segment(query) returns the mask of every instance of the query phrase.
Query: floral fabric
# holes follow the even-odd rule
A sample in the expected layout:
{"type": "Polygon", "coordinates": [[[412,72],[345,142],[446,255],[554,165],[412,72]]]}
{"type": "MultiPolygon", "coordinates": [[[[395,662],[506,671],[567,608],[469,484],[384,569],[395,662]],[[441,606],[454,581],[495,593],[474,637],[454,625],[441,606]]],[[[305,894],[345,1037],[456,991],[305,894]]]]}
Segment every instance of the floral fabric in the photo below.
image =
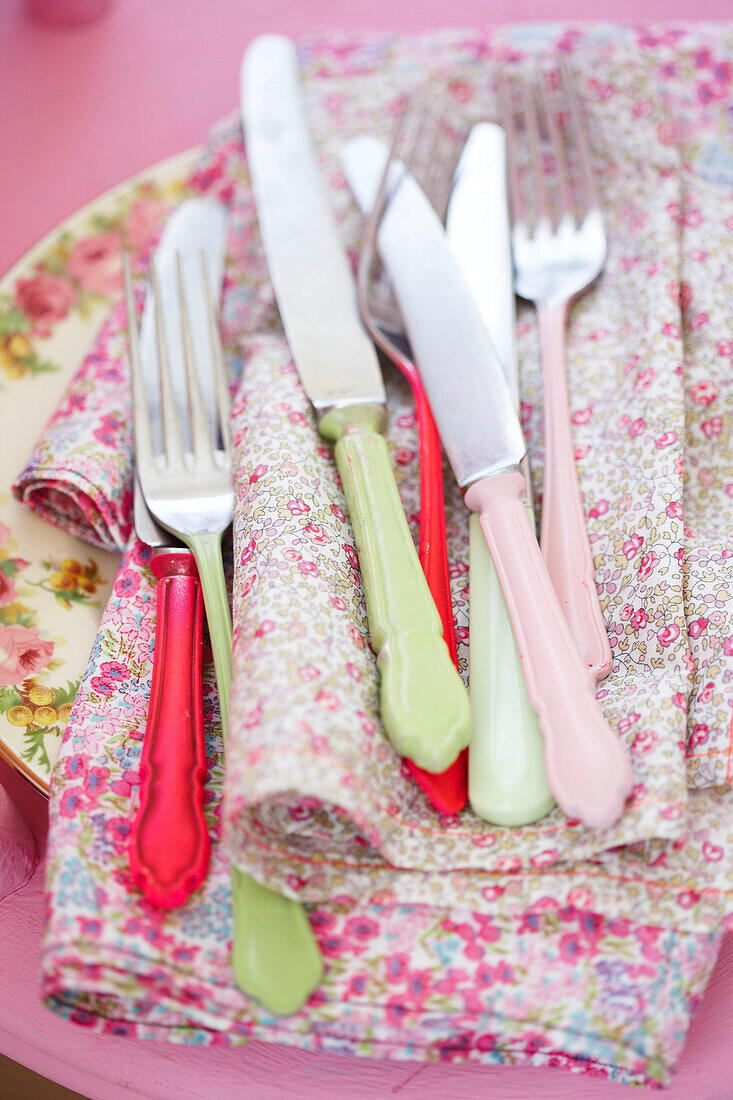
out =
{"type": "MultiPolygon", "coordinates": [[[[469,812],[447,819],[432,810],[382,735],[355,547],[337,476],[289,356],[267,278],[236,120],[218,128],[191,187],[213,190],[230,201],[231,229],[223,324],[233,370],[245,362],[234,408],[237,496],[233,551],[235,642],[232,708],[226,774],[223,778],[213,685],[208,688],[211,833],[222,836],[206,886],[177,913],[158,914],[128,892],[124,842],[133,808],[148,686],[153,607],[144,551],[131,541],[59,755],[53,787],[43,988],[51,1004],[82,1022],[109,1016],[126,1027],[198,1041],[202,1034],[253,1035],[366,1054],[571,1064],[630,1080],[664,1081],[716,953],[720,926],[731,910],[733,805],[729,779],[733,619],[726,538],[733,516],[727,365],[733,354],[725,312],[733,267],[731,187],[721,182],[733,164],[724,118],[733,80],[733,30],[602,26],[501,28],[404,38],[351,36],[308,39],[299,52],[312,132],[346,246],[357,247],[360,222],[336,161],[340,142],[362,131],[387,137],[406,90],[439,83],[452,111],[468,123],[494,114],[496,65],[559,45],[573,71],[591,136],[611,250],[603,276],[571,312],[567,343],[571,418],[601,601],[614,653],[614,669],[597,696],[632,757],[635,787],[621,823],[599,836],[555,813],[526,829],[493,829],[469,812]],[[303,1012],[289,1021],[274,1021],[241,998],[227,974],[228,857],[271,885],[307,901],[329,967],[324,984],[303,1012]],[[549,999],[538,983],[542,966],[550,966],[559,992],[549,999]]],[[[76,435],[72,392],[17,486],[26,499],[73,521],[87,506],[58,504],[64,470],[81,471],[93,524],[119,545],[130,525],[124,467],[88,425],[76,435]],[[70,465],[68,441],[81,442],[70,465]]],[[[409,522],[417,532],[416,424],[406,388],[389,374],[389,442],[409,522]]],[[[534,313],[527,307],[517,318],[524,421],[540,505],[543,451],[538,346],[534,313]]],[[[449,551],[462,671],[468,673],[467,515],[456,487],[446,478],[449,551]]],[[[125,361],[117,314],[76,382],[82,387],[125,361]]]]}

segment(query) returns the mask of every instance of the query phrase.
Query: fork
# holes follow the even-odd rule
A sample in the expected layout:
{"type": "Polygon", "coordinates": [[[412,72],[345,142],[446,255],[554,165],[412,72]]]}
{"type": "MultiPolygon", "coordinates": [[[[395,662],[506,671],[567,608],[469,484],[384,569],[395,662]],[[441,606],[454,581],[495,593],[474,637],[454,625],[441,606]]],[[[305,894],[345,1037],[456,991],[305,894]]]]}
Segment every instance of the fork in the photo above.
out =
{"type": "Polygon", "coordinates": [[[584,663],[598,681],[611,670],[612,657],[595,586],[594,567],[576,473],[569,416],[565,351],[565,334],[570,303],[600,274],[606,258],[606,236],[579,106],[568,74],[561,60],[552,71],[541,65],[538,73],[521,82],[506,70],[499,87],[504,128],[507,134],[508,178],[513,221],[512,236],[516,293],[536,306],[540,339],[543,380],[545,444],[544,496],[541,524],[541,545],[548,571],[584,663]],[[522,143],[524,159],[519,162],[522,143]]]}
{"type": "MultiPolygon", "coordinates": [[[[357,289],[361,316],[374,342],[407,380],[413,396],[417,421],[420,483],[419,559],[441,619],[444,638],[454,664],[458,667],[454,620],[449,577],[443,485],[442,450],[438,431],[416,366],[406,351],[406,338],[401,317],[387,278],[376,254],[377,219],[373,211],[365,220],[358,262],[357,289]]],[[[441,773],[428,772],[406,758],[407,768],[439,811],[448,814],[457,813],[464,807],[468,796],[468,752],[464,749],[449,768],[441,773]]],[[[442,178],[450,178],[444,171],[442,178]]]]}
{"type": "MultiPolygon", "coordinates": [[[[155,262],[151,263],[151,291],[153,296],[158,358],[162,449],[156,449],[142,364],[129,260],[123,257],[132,382],[136,465],[145,500],[156,520],[192,550],[200,576],[215,665],[225,743],[227,734],[232,658],[232,624],[221,551],[222,535],[232,521],[234,496],[229,423],[230,397],[215,307],[211,296],[205,260],[201,259],[214,367],[215,429],[209,424],[196,365],[180,260],[178,256],[178,287],[188,406],[188,450],[175,401],[155,262]]],[[[323,962],[305,911],[297,902],[275,893],[232,865],[233,945],[232,966],[238,985],[276,1014],[296,1012],[321,980],[323,962]]]]}

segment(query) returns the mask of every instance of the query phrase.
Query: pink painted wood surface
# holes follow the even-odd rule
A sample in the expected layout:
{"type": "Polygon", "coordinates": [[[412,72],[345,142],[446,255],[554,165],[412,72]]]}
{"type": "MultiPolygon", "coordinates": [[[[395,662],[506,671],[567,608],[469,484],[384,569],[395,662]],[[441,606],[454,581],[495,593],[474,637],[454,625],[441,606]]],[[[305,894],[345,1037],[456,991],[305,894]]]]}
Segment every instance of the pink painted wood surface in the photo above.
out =
{"type": "MultiPolygon", "coordinates": [[[[0,177],[0,272],[24,252],[37,238],[91,198],[135,172],[201,141],[209,125],[236,105],[238,68],[244,47],[257,34],[268,30],[291,34],[329,28],[411,31],[440,26],[537,19],[724,19],[733,17],[729,0],[567,0],[423,0],[281,0],[276,4],[221,0],[115,0],[100,20],[70,28],[47,26],[27,18],[25,0],[2,0],[0,7],[0,101],[3,105],[3,171],[0,177]]],[[[463,1099],[540,1097],[599,1100],[625,1095],[617,1086],[557,1071],[370,1062],[345,1057],[321,1056],[260,1043],[237,1049],[200,1050],[93,1035],[48,1013],[38,1001],[39,940],[42,926],[42,863],[30,883],[0,902],[0,1052],[82,1094],[103,1100],[253,1097],[262,1098],[382,1097],[394,1093],[407,1100],[460,1094],[463,1099]]],[[[729,1040],[733,1008],[733,938],[727,939],[709,989],[692,1027],[675,1085],[664,1094],[666,1100],[708,1100],[733,1096],[733,1043],[729,1040]]],[[[42,845],[46,827],[44,799],[0,761],[0,779],[42,845]]]]}

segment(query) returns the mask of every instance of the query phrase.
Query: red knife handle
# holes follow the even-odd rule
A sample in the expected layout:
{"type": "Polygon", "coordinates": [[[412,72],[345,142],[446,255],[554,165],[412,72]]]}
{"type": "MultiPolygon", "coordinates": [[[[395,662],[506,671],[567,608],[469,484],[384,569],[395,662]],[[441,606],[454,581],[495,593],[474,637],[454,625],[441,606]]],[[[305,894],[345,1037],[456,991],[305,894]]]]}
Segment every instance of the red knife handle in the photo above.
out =
{"type": "MultiPolygon", "coordinates": [[[[454,663],[457,668],[457,654],[449,575],[446,536],[441,445],[438,432],[425,392],[419,379],[410,378],[415,401],[418,430],[420,469],[420,535],[419,558],[443,625],[443,635],[454,663]]],[[[442,773],[430,773],[407,760],[408,769],[433,804],[440,812],[450,814],[457,813],[465,806],[468,796],[468,750],[464,749],[450,767],[442,773]]]]}
{"type": "Polygon", "coordinates": [[[140,767],[140,800],[130,839],[130,869],[133,881],[154,906],[167,909],[181,905],[204,880],[208,868],[210,848],[209,836],[203,811],[203,799],[206,768],[202,688],[202,645],[203,605],[200,582],[192,553],[185,551],[154,554],[151,566],[158,580],[156,624],[151,693],[140,767]]]}

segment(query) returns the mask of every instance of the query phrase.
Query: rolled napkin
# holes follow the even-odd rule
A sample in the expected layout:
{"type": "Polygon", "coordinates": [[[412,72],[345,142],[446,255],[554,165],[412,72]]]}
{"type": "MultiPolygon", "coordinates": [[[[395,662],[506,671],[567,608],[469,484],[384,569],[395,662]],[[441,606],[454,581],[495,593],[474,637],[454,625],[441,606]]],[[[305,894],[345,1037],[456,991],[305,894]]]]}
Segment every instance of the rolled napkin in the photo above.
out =
{"type": "MultiPolygon", "coordinates": [[[[404,92],[422,81],[443,80],[452,106],[468,122],[493,114],[492,64],[531,47],[560,45],[572,67],[592,136],[612,252],[603,277],[573,311],[568,337],[571,413],[602,602],[614,651],[614,671],[597,695],[632,756],[636,785],[622,822],[600,837],[557,812],[530,828],[490,830],[469,812],[451,820],[433,812],[382,734],[354,540],[331,455],[319,438],[282,334],[266,275],[236,122],[220,126],[194,179],[230,200],[232,231],[223,325],[232,363],[246,362],[234,409],[237,485],[234,543],[235,688],[222,804],[215,716],[210,727],[212,833],[220,820],[229,857],[275,888],[308,901],[329,968],[323,988],[299,1017],[277,1024],[246,1004],[227,974],[228,898],[222,849],[216,846],[211,879],[180,912],[162,916],[128,893],[124,841],[132,813],[149,678],[150,582],[139,544],[130,543],[59,755],[53,785],[43,989],[53,1005],[85,1022],[84,1012],[192,1037],[198,1028],[392,1056],[534,1060],[525,1022],[536,1016],[524,994],[551,959],[571,1018],[593,1020],[584,1034],[561,1025],[552,1043],[565,1057],[619,1068],[623,1079],[664,1079],[715,955],[718,929],[730,910],[733,797],[721,788],[687,791],[692,735],[709,703],[707,760],[724,756],[725,644],[707,661],[703,626],[688,614],[689,599],[715,604],[717,634],[733,634],[724,588],[695,562],[683,523],[695,482],[683,473],[690,397],[685,387],[689,295],[681,283],[680,230],[686,179],[705,152],[675,141],[659,91],[687,108],[703,29],[675,35],[678,65],[668,65],[669,41],[655,31],[599,27],[446,33],[402,40],[379,36],[309,41],[300,50],[311,124],[347,247],[358,242],[359,220],[335,161],[339,142],[361,131],[386,136],[404,92]],[[618,995],[633,987],[632,1002],[595,1012],[596,961],[618,995]],[[644,1003],[662,1026],[651,1043],[639,1041],[644,1003]],[[405,937],[393,987],[387,961],[401,920],[405,937]],[[696,690],[701,671],[716,678],[710,692],[696,690]],[[397,1018],[407,1020],[403,1040],[389,1030],[397,1018]],[[421,971],[433,992],[421,1001],[421,971]],[[502,980],[514,991],[505,1005],[502,980]]],[[[86,446],[73,425],[73,390],[17,486],[20,496],[58,508],[59,472],[70,469],[67,440],[86,446]]],[[[414,413],[403,383],[389,376],[390,446],[408,516],[416,531],[417,479],[414,413]]],[[[535,317],[525,312],[519,322],[524,419],[541,496],[541,414],[535,317]]],[[[467,519],[457,489],[448,485],[449,552],[463,671],[467,652],[467,519]]],[[[114,360],[123,372],[125,353],[118,314],[78,377],[95,379],[114,360]]],[[[724,107],[702,99],[696,140],[712,132],[724,107]]],[[[101,515],[106,457],[100,448],[102,481],[87,477],[84,492],[101,515]]],[[[117,539],[130,527],[124,490],[114,504],[117,539]]],[[[733,32],[709,33],[717,57],[733,53],[733,32]]]]}

